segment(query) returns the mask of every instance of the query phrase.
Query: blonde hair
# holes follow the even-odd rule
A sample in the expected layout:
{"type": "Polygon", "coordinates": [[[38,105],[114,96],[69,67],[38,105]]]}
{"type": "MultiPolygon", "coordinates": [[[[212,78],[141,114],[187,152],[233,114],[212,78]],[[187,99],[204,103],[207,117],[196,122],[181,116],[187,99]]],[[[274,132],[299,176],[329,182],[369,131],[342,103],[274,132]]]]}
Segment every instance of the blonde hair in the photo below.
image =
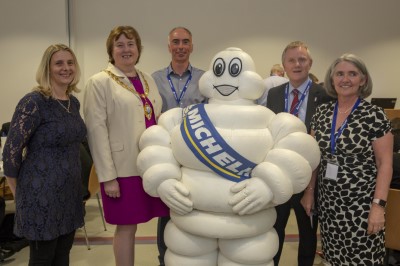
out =
{"type": "Polygon", "coordinates": [[[48,47],[45,51],[43,55],[36,74],[36,80],[38,84],[33,90],[38,91],[44,95],[50,97],[52,93],[50,78],[50,65],[51,59],[54,54],[59,51],[65,51],[69,52],[72,56],[74,60],[75,68],[76,68],[75,75],[72,81],[68,86],[66,93],[68,95],[73,92],[77,92],[81,91],[77,87],[78,81],[79,83],[81,73],[80,68],[75,55],[71,48],[63,44],[53,44],[48,47]]]}
{"type": "Polygon", "coordinates": [[[301,41],[294,41],[290,43],[289,43],[285,48],[282,54],[282,55],[281,59],[283,64],[286,54],[286,53],[289,49],[300,48],[300,47],[305,49],[307,52],[309,58],[312,62],[312,59],[310,51],[307,44],[301,41]]]}
{"type": "Polygon", "coordinates": [[[284,69],[283,68],[280,64],[274,64],[271,69],[270,72],[270,76],[274,75],[275,74],[283,77],[285,73],[284,69]]]}

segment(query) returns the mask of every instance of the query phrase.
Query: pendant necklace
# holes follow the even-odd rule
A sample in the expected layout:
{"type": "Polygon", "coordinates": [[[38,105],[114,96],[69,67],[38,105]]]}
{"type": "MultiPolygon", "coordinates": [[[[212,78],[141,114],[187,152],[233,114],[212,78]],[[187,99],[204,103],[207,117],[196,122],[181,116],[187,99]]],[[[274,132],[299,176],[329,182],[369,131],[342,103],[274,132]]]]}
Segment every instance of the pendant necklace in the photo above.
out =
{"type": "Polygon", "coordinates": [[[70,97],[68,97],[68,104],[66,108],[65,105],[59,101],[60,100],[55,97],[54,98],[62,107],[64,109],[68,112],[66,113],[71,113],[70,108],[70,97]]]}
{"type": "Polygon", "coordinates": [[[119,77],[115,75],[115,74],[108,70],[104,70],[114,81],[127,90],[131,92],[136,96],[142,99],[142,103],[144,102],[143,106],[145,117],[149,120],[150,120],[152,116],[153,110],[147,101],[147,96],[149,93],[149,86],[147,81],[142,73],[138,69],[138,72],[143,80],[145,85],[144,94],[139,93],[134,89],[122,82],[119,77]]]}
{"type": "Polygon", "coordinates": [[[353,106],[351,106],[351,107],[344,111],[340,111],[338,108],[338,112],[341,114],[345,114],[349,112],[351,110],[353,106]]]}

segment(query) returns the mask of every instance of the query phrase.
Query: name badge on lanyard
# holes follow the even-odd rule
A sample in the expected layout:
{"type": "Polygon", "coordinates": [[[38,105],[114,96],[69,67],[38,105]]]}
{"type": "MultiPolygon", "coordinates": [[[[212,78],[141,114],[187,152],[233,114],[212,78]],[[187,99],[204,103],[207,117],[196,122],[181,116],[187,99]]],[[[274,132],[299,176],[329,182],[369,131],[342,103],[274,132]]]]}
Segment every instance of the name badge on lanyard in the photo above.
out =
{"type": "MultiPolygon", "coordinates": [[[[171,77],[170,73],[168,73],[167,74],[167,78],[171,89],[177,103],[179,105],[185,94],[189,84],[192,78],[192,75],[191,72],[179,96],[178,95],[176,90],[171,79],[171,77]]],[[[167,71],[168,72],[168,68],[167,71]]]]}
{"type": "MultiPolygon", "coordinates": [[[[336,102],[335,106],[334,111],[331,130],[330,139],[331,155],[327,162],[325,177],[325,178],[330,180],[337,181],[339,169],[339,165],[340,166],[335,154],[336,152],[336,144],[338,139],[347,125],[348,121],[348,116],[346,119],[338,130],[339,131],[335,132],[337,119],[338,109],[338,102],[336,102]]],[[[350,116],[358,106],[360,104],[361,100],[362,99],[358,98],[352,109],[352,110],[349,115],[350,116]]]]}
{"type": "Polygon", "coordinates": [[[337,179],[339,169],[339,165],[337,161],[336,157],[334,157],[327,161],[327,165],[326,169],[325,178],[336,181],[337,179]]]}

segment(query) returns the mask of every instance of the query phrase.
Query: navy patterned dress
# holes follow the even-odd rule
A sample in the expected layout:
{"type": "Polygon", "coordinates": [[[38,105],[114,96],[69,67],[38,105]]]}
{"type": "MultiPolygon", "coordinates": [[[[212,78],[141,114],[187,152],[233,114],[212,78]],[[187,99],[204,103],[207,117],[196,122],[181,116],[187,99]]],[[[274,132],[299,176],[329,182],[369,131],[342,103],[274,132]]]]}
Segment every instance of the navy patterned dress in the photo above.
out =
{"type": "Polygon", "coordinates": [[[336,142],[336,156],[339,166],[338,176],[336,181],[325,178],[327,162],[331,156],[330,141],[330,134],[335,102],[323,104],[318,107],[311,124],[321,151],[321,161],[318,179],[318,206],[322,246],[325,258],[332,266],[359,265],[382,265],[385,253],[384,238],[384,231],[371,235],[367,235],[368,218],[375,189],[377,172],[374,153],[372,146],[373,141],[383,136],[391,130],[391,125],[382,108],[372,105],[363,99],[357,109],[348,116],[348,124],[336,142]]]}
{"type": "Polygon", "coordinates": [[[70,113],[66,110],[68,106],[68,101],[57,101],[51,97],[47,98],[38,92],[31,92],[22,98],[18,104],[12,119],[7,141],[4,151],[4,172],[6,176],[17,178],[16,197],[15,234],[30,240],[50,240],[72,232],[84,224],[81,181],[81,166],[79,152],[80,144],[86,135],[86,128],[79,112],[80,104],[74,96],[70,95],[70,113]]]}

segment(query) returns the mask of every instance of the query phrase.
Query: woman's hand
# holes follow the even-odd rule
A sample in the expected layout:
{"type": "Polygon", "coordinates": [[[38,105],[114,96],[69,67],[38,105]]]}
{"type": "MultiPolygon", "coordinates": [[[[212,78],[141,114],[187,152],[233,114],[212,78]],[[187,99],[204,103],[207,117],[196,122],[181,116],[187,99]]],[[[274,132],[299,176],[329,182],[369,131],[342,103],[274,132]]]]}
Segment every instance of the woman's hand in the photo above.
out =
{"type": "Polygon", "coordinates": [[[367,233],[370,234],[375,234],[382,230],[384,228],[385,220],[385,209],[382,207],[376,204],[372,203],[368,219],[368,226],[367,233]]]}
{"type": "Polygon", "coordinates": [[[115,180],[109,180],[111,181],[104,182],[104,190],[107,196],[111,197],[112,198],[119,198],[120,196],[120,191],[119,184],[117,180],[118,179],[113,179],[115,180]]]}

